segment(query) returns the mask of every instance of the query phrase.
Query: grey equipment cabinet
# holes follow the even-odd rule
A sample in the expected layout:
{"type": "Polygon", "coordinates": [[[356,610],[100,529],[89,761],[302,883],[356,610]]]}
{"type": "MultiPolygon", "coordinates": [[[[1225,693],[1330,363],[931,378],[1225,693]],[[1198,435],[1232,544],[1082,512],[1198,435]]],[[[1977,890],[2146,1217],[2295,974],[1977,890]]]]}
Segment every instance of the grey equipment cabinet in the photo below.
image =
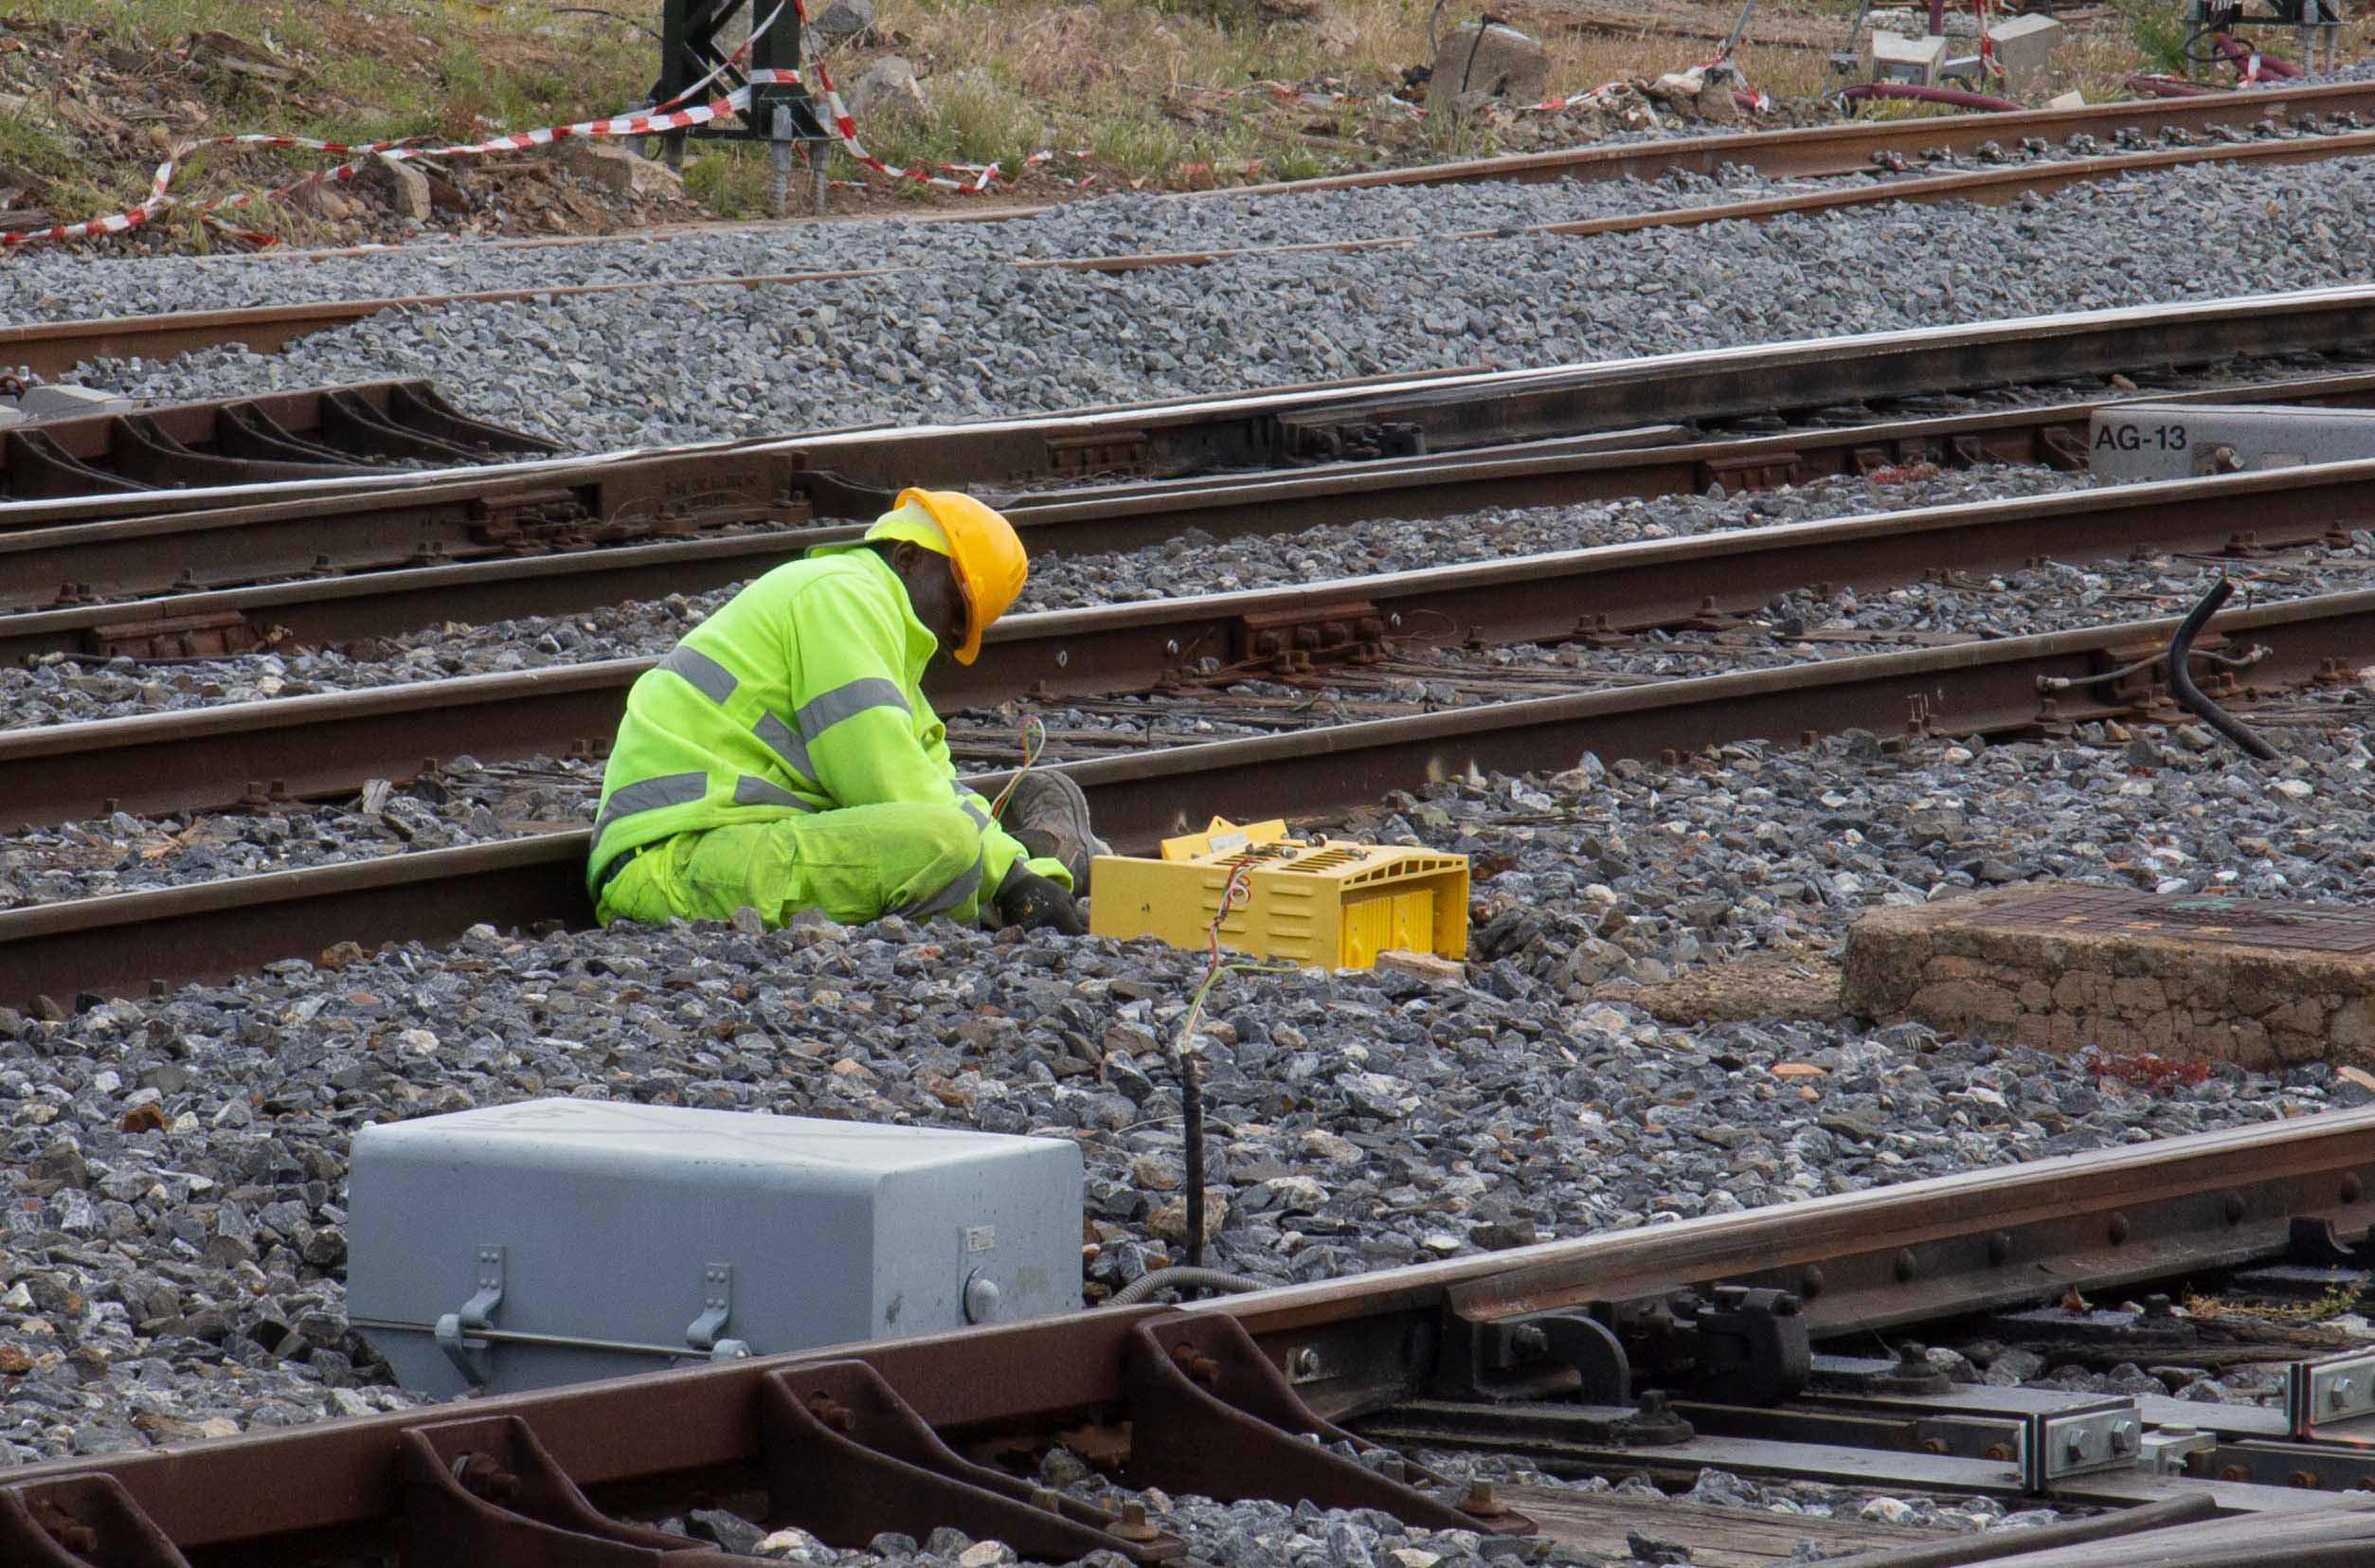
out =
{"type": "Polygon", "coordinates": [[[351,1318],[409,1388],[445,1397],[472,1387],[505,1393],[748,1354],[768,1354],[1078,1310],[1083,1173],[1078,1148],[1068,1140],[549,1098],[364,1128],[353,1142],[349,1207],[351,1318]]]}

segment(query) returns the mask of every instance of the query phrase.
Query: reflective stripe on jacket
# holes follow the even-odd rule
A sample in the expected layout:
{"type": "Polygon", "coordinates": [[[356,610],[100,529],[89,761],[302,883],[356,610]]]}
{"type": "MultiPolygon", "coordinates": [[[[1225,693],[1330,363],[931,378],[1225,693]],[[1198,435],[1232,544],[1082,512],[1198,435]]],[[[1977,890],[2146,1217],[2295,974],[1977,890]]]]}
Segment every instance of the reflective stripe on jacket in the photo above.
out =
{"type": "Polygon", "coordinates": [[[825,547],[751,582],[635,682],[606,769],[587,874],[589,891],[600,871],[622,852],[684,832],[839,807],[899,802],[959,804],[981,829],[980,871],[985,886],[996,890],[1025,847],[991,821],[987,802],[958,783],[942,724],[919,687],[937,640],[913,615],[904,585],[886,562],[864,547],[825,547]]]}

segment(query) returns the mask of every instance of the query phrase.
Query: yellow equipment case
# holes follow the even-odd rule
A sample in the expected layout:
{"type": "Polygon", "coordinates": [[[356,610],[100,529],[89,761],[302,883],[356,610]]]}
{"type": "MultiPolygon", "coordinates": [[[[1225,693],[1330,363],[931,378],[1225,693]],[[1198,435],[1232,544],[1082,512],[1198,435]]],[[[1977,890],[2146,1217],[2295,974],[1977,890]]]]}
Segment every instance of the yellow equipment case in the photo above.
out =
{"type": "Polygon", "coordinates": [[[1125,938],[1151,935],[1179,948],[1203,949],[1229,877],[1241,867],[1244,897],[1219,924],[1219,943],[1232,950],[1319,967],[1369,966],[1383,950],[1409,949],[1460,961],[1466,957],[1469,872],[1466,856],[1332,839],[1306,841],[1288,838],[1283,820],[1238,826],[1215,817],[1208,832],[1163,840],[1161,859],[1100,856],[1092,869],[1089,928],[1095,934],[1125,938]]]}

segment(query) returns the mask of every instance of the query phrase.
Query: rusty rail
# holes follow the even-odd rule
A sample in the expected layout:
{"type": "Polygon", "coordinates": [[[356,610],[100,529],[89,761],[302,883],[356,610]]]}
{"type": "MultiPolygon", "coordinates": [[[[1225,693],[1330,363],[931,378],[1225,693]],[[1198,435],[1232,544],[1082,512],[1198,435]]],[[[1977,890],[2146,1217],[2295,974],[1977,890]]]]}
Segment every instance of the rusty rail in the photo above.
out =
{"type": "MultiPolygon", "coordinates": [[[[1307,190],[1507,180],[1654,178],[1675,172],[1713,175],[1728,164],[1753,168],[1772,178],[1844,174],[1871,169],[1879,155],[1916,156],[1931,148],[1967,153],[1988,142],[2015,143],[2025,136],[2059,140],[2080,133],[2107,138],[2128,129],[2152,135],[2170,129],[2191,132],[2269,118],[2282,124],[2304,115],[2366,114],[2372,103],[2364,84],[2330,84],[2210,94],[2181,99],[2145,100],[1989,115],[1854,122],[1812,128],[1612,144],[1237,188],[1221,195],[1290,194],[1307,190]]],[[[1211,199],[1213,192],[1169,196],[1173,200],[1211,199]]]]}
{"type": "Polygon", "coordinates": [[[559,452],[551,442],[473,418],[451,406],[426,380],[411,379],[306,388],[246,397],[152,406],[24,423],[0,431],[0,499],[22,502],[97,494],[120,499],[199,484],[223,486],[372,475],[421,463],[450,467],[559,452]]]}
{"type": "MultiPolygon", "coordinates": [[[[2375,1170],[2375,1108],[2232,1129],[1222,1299],[1181,1309],[1140,1307],[911,1340],[871,1342],[160,1450],[21,1467],[0,1486],[0,1539],[39,1549],[104,1519],[117,1562],[289,1562],[297,1552],[453,1568],[653,1562],[629,1549],[673,1544],[626,1523],[692,1490],[763,1497],[769,1523],[800,1523],[851,1546],[877,1527],[923,1535],[939,1523],[1014,1540],[1041,1557],[1084,1549],[1061,1526],[1089,1530],[1133,1562],[1162,1560],[1179,1544],[1084,1505],[1016,1512],[1013,1487],[939,1447],[993,1437],[1028,1454],[1083,1425],[1114,1434],[1110,1458],[1128,1484],[1206,1495],[1381,1507],[1413,1523],[1443,1524],[1444,1504],[1400,1480],[1334,1458],[1304,1434],[1393,1429],[1407,1409],[1466,1417],[1522,1451],[1530,1424],[1582,1427],[1619,1413],[1576,1404],[1574,1376],[1539,1349],[1519,1354],[1520,1369],[1554,1378],[1525,1404],[1437,1398],[1456,1343],[1575,1312],[1617,1325],[1664,1309],[1679,1291],[1786,1281],[1814,1341],[1868,1324],[1916,1321],[1973,1303],[2190,1276],[2284,1253],[2294,1228],[2356,1229],[2375,1170]],[[824,1449],[797,1416],[800,1408],[874,1412],[824,1449]]],[[[2364,1526],[2348,1498],[2279,1487],[2105,1468],[2031,1487],[2006,1462],[1798,1444],[1807,1463],[1862,1451],[1865,1469],[1960,1477],[1958,1489],[2125,1508],[2202,1497],[2247,1517],[2220,1524],[2223,1546],[2278,1555],[2364,1526]]],[[[1915,1426],[1873,1420],[1870,1407],[1808,1394],[1780,1411],[1682,1403],[1697,1418],[1826,1426],[1862,1426],[1911,1448],[1915,1426]]],[[[1514,1534],[1536,1523],[1502,1505],[1478,1505],[1466,1527],[1514,1534]]],[[[2341,1432],[2280,1451],[2350,1465],[2351,1441],[2341,1432]]],[[[1613,1458],[1673,1471],[1667,1433],[1613,1458]]]]}
{"type": "MultiPolygon", "coordinates": [[[[1782,593],[1825,581],[1864,587],[1901,585],[1934,570],[1997,568],[2042,556],[2078,562],[2135,550],[2218,550],[2248,533],[2258,548],[2313,542],[2375,508],[2375,460],[1973,503],[1604,547],[1266,589],[1010,616],[990,630],[976,665],[935,673],[932,696],[945,711],[1109,694],[1187,678],[1205,657],[1235,670],[1363,658],[1396,641],[1543,642],[1677,624],[1702,615],[1753,612],[1782,593]]],[[[270,784],[298,798],[350,794],[370,777],[407,777],[423,758],[470,754],[488,762],[591,751],[614,730],[626,689],[652,660],[626,658],[0,732],[0,820],[52,822],[129,810],[150,814],[235,807],[270,784]]],[[[333,583],[314,603],[327,622],[378,585],[405,578],[413,613],[461,614],[474,607],[469,581],[500,568],[509,590],[555,579],[567,559],[442,568],[333,583]]],[[[673,550],[708,551],[700,560],[725,581],[760,569],[784,548],[778,538],[761,536],[705,544],[607,551],[622,584],[648,583],[649,557],[673,550]]],[[[241,613],[261,622],[313,586],[190,597],[185,619],[205,621],[225,601],[261,600],[241,613]]],[[[27,640],[10,623],[67,619],[55,613],[0,620],[0,649],[27,640]]]]}
{"type": "MultiPolygon", "coordinates": [[[[1891,398],[2221,361],[2239,355],[2344,351],[2375,342],[2375,290],[2336,290],[2173,309],[2154,308],[1512,372],[1438,375],[1089,411],[1049,419],[853,432],[525,463],[397,481],[275,484],[0,504],[0,608],[65,607],[44,634],[126,619],[88,602],[258,580],[690,534],[738,522],[783,524],[815,516],[869,516],[906,482],[1024,489],[1053,479],[1129,476],[1128,483],[1033,496],[1016,508],[1038,549],[1112,548],[1124,518],[1153,518],[1151,502],[1219,533],[1376,514],[1425,515],[1482,506],[1787,482],[1905,460],[2080,461],[2075,436],[2096,404],[1836,429],[1837,406],[1884,406],[1891,398]],[[1695,424],[1778,411],[1808,416],[1808,428],[1753,440],[1680,442],[1695,424]],[[1317,462],[1290,476],[1154,485],[1162,477],[1317,462]],[[1414,447],[1421,457],[1344,460],[1382,442],[1414,447]]],[[[2361,401],[2369,395],[2364,377],[2336,375],[2175,397],[2361,401]]],[[[576,608],[615,571],[588,560],[593,578],[572,591],[563,571],[518,574],[537,584],[513,613],[576,608]]],[[[646,558],[682,566],[686,586],[720,583],[708,554],[737,555],[744,546],[719,543],[646,558]]],[[[477,604],[503,604],[500,571],[467,578],[477,604]]],[[[172,609],[149,604],[132,619],[171,620],[172,609]]]]}
{"type": "MultiPolygon", "coordinates": [[[[2146,672],[2118,688],[2100,684],[2106,673],[2166,647],[2176,621],[2160,618],[2045,635],[1724,675],[1126,755],[1065,766],[1089,793],[1101,829],[1117,844],[1137,848],[1190,829],[1183,802],[1212,798],[1210,781],[1221,777],[1237,810],[1309,821],[1473,768],[1514,773],[1565,768],[1585,749],[1606,756],[1656,756],[1751,738],[1791,743],[1857,727],[1884,733],[2025,733],[2091,718],[2156,714],[2166,694],[2146,672]],[[2066,681],[2080,694],[2064,699],[2039,696],[2042,679],[2066,681]]],[[[482,920],[520,926],[587,919],[581,880],[587,836],[580,832],[0,911],[0,1000],[16,1005],[43,993],[137,994],[153,983],[225,977],[282,957],[308,956],[335,941],[443,940],[482,920]]],[[[2254,691],[2305,686],[2335,661],[2375,662],[2375,590],[2286,601],[2234,613],[2217,628],[2225,638],[2268,638],[2275,651],[2253,670],[2254,691]]]]}
{"type": "MultiPolygon", "coordinates": [[[[891,497],[794,469],[782,453],[644,457],[599,468],[582,484],[511,479],[0,532],[0,565],[25,609],[6,614],[12,589],[0,586],[0,661],[56,652],[187,655],[237,651],[283,635],[304,645],[403,634],[431,622],[565,614],[626,599],[705,591],[745,579],[791,551],[855,534],[856,524],[803,523],[804,518],[879,512],[891,497]],[[211,584],[285,575],[296,580],[203,592],[211,584]]],[[[1974,414],[1803,428],[1771,436],[1673,442],[1673,425],[1424,458],[1334,463],[1285,471],[1081,487],[1000,502],[1035,557],[1132,549],[1168,539],[1187,525],[1222,538],[1368,520],[1461,514],[1491,507],[1539,506],[1788,485],[1912,462],[2083,464],[2089,421],[2123,396],[1974,414]]],[[[2357,371],[2188,391],[2132,394],[2155,402],[2375,404],[2375,373],[2357,371]]]]}

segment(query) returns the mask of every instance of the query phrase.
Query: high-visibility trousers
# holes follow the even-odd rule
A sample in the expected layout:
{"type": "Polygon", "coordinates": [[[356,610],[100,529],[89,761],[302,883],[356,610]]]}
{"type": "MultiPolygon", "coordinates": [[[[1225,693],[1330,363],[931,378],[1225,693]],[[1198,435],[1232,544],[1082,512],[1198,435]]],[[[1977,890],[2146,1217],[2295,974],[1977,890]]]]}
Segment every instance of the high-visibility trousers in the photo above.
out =
{"type": "Polygon", "coordinates": [[[819,910],[841,924],[861,924],[890,913],[915,919],[941,917],[974,925],[997,891],[983,886],[980,828],[956,805],[894,802],[852,807],[680,834],[647,845],[610,878],[598,894],[597,916],[604,925],[621,918],[657,926],[673,916],[693,920],[728,920],[742,907],[754,908],[767,927],[784,926],[800,910],[819,910]]]}

